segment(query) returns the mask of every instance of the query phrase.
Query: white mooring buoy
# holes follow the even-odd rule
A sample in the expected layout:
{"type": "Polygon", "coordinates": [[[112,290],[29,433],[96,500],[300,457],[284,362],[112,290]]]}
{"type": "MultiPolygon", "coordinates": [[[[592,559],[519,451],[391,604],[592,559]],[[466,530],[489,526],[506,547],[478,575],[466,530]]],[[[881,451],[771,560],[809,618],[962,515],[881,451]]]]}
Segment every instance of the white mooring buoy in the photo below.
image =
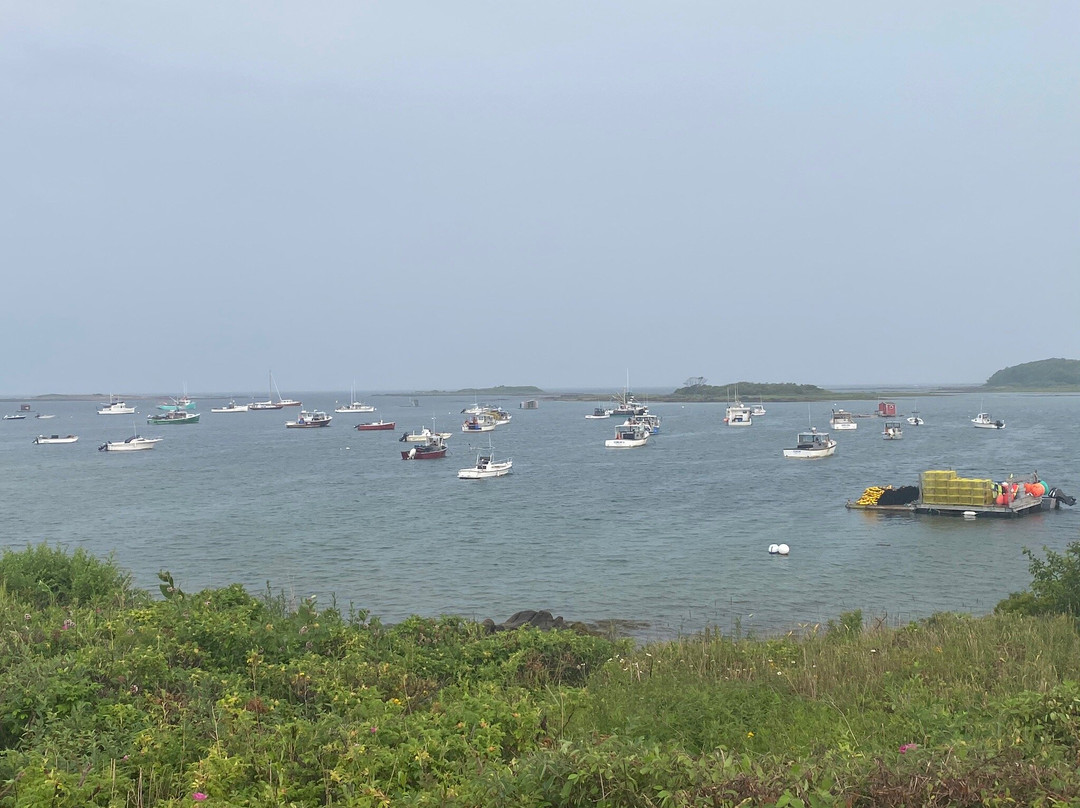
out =
{"type": "Polygon", "coordinates": [[[777,553],[781,555],[788,555],[790,551],[789,546],[785,543],[783,543],[778,545],[777,549],[777,553]]]}

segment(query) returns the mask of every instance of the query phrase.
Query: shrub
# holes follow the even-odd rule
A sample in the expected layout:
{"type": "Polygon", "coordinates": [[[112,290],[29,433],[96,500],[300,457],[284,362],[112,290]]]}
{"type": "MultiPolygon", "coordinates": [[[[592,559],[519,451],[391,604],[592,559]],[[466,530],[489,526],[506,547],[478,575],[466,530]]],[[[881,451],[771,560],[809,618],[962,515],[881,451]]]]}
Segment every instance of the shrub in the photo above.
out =
{"type": "Polygon", "coordinates": [[[15,551],[5,548],[0,559],[0,584],[13,596],[40,610],[49,606],[102,605],[107,603],[125,606],[146,595],[133,589],[130,574],[117,568],[111,556],[105,560],[97,559],[79,547],[69,556],[61,547],[51,548],[44,543],[34,546],[28,545],[25,551],[15,551]]]}
{"type": "Polygon", "coordinates": [[[1022,550],[1029,560],[1029,569],[1033,579],[1028,591],[1012,594],[995,607],[997,613],[1044,614],[1066,614],[1072,616],[1080,616],[1080,542],[1071,542],[1061,554],[1044,547],[1046,560],[1039,559],[1028,547],[1022,550]]]}

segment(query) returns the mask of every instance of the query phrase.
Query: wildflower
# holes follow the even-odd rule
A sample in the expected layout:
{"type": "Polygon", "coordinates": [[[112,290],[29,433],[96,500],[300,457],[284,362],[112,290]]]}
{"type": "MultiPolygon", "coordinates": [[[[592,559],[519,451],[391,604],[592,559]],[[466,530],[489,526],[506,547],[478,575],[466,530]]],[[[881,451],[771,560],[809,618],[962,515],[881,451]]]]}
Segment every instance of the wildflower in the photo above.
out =
{"type": "Polygon", "coordinates": [[[908,751],[912,751],[919,748],[917,744],[913,743],[908,743],[900,746],[898,751],[902,754],[906,754],[908,751]]]}
{"type": "Polygon", "coordinates": [[[749,738],[753,738],[754,737],[754,733],[753,731],[749,731],[747,734],[748,739],[749,738]]]}
{"type": "Polygon", "coordinates": [[[27,613],[24,614],[24,619],[27,621],[31,620],[32,617],[31,614],[27,613]]]}
{"type": "Polygon", "coordinates": [[[208,795],[202,792],[195,792],[191,795],[193,800],[199,802],[205,801],[208,797],[208,795]]]}
{"type": "Polygon", "coordinates": [[[369,732],[372,734],[376,734],[378,731],[378,727],[374,725],[370,727],[369,732]]]}

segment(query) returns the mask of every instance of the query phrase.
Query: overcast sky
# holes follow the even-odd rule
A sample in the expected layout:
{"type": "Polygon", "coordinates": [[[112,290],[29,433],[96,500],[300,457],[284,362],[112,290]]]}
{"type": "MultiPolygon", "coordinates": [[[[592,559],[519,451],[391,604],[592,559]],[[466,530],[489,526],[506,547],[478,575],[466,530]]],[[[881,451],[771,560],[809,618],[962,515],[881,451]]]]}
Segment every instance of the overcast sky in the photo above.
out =
{"type": "Polygon", "coordinates": [[[265,390],[270,369],[283,392],[334,389],[368,391],[532,384],[548,389],[623,387],[678,387],[690,375],[721,385],[740,380],[823,384],[980,382],[1001,367],[1053,356],[1080,358],[1080,57],[1080,3],[1070,2],[517,2],[198,2],[0,2],[0,345],[0,394],[265,390]]]}

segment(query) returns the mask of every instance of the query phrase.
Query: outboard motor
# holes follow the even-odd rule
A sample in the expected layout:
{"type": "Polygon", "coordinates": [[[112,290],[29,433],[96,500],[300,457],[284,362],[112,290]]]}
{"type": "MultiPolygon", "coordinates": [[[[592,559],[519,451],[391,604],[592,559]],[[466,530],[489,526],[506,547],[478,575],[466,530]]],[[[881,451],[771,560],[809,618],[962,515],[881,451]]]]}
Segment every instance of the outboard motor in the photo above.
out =
{"type": "Polygon", "coordinates": [[[1076,498],[1066,494],[1058,488],[1054,487],[1047,494],[1048,497],[1054,500],[1054,508],[1059,509],[1062,503],[1073,507],[1076,503],[1076,498]]]}

